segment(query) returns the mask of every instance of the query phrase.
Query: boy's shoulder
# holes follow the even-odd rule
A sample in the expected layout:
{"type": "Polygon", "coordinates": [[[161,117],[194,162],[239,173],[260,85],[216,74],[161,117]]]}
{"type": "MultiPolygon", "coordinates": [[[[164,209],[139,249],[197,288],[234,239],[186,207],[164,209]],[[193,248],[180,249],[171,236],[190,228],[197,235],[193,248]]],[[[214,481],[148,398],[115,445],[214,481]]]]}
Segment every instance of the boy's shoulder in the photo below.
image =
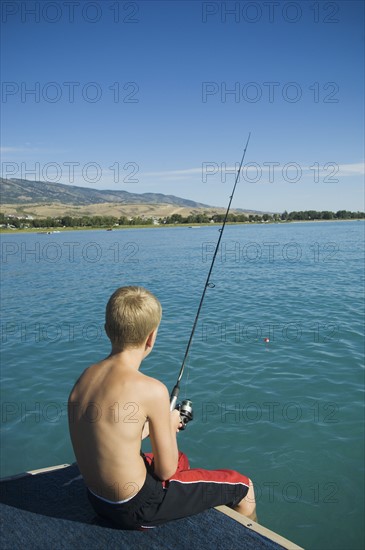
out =
{"type": "Polygon", "coordinates": [[[160,397],[162,398],[169,395],[167,387],[161,381],[157,379],[140,372],[137,373],[140,375],[139,379],[141,383],[147,387],[153,393],[155,397],[160,397]]]}
{"type": "Polygon", "coordinates": [[[147,416],[150,416],[151,411],[156,408],[156,403],[165,407],[169,408],[170,396],[167,388],[162,382],[155,378],[147,375],[136,370],[128,381],[126,385],[123,382],[115,380],[114,388],[111,390],[114,401],[128,397],[128,400],[137,402],[147,416]],[[117,391],[120,386],[121,392],[117,391]],[[119,382],[121,383],[119,387],[119,382]]]}
{"type": "Polygon", "coordinates": [[[84,398],[91,399],[100,399],[101,394],[104,398],[117,400],[126,394],[132,397],[141,399],[147,403],[151,401],[156,402],[156,400],[163,401],[169,400],[169,393],[167,388],[161,381],[138,370],[131,370],[125,371],[113,368],[108,360],[97,363],[92,365],[85,369],[76,382],[71,392],[70,397],[71,400],[79,400],[84,398]],[[103,366],[108,367],[103,370],[103,366]]]}

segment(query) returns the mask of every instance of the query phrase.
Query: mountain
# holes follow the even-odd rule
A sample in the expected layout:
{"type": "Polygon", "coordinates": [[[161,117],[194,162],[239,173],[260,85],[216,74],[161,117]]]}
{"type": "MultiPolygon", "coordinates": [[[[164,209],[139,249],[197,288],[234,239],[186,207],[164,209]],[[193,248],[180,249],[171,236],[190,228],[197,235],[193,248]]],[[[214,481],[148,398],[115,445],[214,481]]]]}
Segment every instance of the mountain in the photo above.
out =
{"type": "Polygon", "coordinates": [[[141,193],[143,194],[132,193],[122,190],[99,190],[71,185],[49,182],[33,181],[13,178],[9,179],[0,178],[0,195],[2,204],[21,204],[58,203],[66,205],[81,206],[93,205],[103,203],[120,203],[120,205],[137,204],[168,204],[183,207],[198,208],[210,206],[204,204],[171,195],[166,195],[158,193],[141,193]]]}

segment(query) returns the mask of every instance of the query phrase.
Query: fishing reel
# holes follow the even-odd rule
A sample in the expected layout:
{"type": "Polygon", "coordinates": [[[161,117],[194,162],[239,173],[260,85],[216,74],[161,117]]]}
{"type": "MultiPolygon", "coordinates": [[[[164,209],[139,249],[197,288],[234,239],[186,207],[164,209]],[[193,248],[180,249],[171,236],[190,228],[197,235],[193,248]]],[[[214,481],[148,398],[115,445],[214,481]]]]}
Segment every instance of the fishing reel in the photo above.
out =
{"type": "Polygon", "coordinates": [[[192,403],[189,399],[185,399],[187,400],[184,400],[180,403],[176,404],[175,409],[179,411],[182,424],[180,430],[184,430],[186,426],[189,421],[193,420],[193,412],[192,403]]]}

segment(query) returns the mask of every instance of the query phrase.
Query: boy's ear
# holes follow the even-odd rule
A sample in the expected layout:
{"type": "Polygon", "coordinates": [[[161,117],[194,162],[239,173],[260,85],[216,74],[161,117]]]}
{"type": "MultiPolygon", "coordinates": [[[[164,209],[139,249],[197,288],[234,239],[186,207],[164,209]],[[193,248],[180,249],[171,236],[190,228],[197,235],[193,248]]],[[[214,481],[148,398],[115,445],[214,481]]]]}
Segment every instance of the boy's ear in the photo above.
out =
{"type": "Polygon", "coordinates": [[[153,347],[154,339],[154,332],[151,332],[148,337],[146,341],[145,347],[147,348],[151,348],[153,347]]]}
{"type": "Polygon", "coordinates": [[[150,333],[146,341],[145,347],[148,348],[153,348],[156,339],[157,333],[157,328],[150,333]]]}

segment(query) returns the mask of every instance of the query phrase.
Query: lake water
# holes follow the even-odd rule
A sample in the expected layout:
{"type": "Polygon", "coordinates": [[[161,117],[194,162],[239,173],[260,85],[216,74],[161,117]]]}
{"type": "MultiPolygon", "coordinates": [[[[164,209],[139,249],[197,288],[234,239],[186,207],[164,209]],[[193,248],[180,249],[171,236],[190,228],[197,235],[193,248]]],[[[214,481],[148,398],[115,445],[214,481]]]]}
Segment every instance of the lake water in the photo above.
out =
{"type": "MultiPolygon", "coordinates": [[[[179,437],[180,448],[187,453],[193,466],[236,469],[251,477],[255,482],[259,522],[308,549],[355,550],[363,549],[364,427],[363,423],[364,389],[364,222],[340,222],[226,226],[211,280],[216,287],[208,289],[183,378],[181,396],[193,399],[195,418],[179,437]]],[[[1,476],[5,476],[26,470],[75,461],[67,429],[66,401],[74,381],[86,367],[109,353],[109,343],[103,332],[105,303],[116,288],[128,284],[144,285],[158,296],[163,306],[163,318],[154,351],[143,364],[144,371],[161,379],[171,391],[178,374],[218,236],[217,226],[197,228],[156,228],[113,231],[76,231],[48,235],[32,234],[2,234],[2,308],[2,437],[1,476]]]]}

